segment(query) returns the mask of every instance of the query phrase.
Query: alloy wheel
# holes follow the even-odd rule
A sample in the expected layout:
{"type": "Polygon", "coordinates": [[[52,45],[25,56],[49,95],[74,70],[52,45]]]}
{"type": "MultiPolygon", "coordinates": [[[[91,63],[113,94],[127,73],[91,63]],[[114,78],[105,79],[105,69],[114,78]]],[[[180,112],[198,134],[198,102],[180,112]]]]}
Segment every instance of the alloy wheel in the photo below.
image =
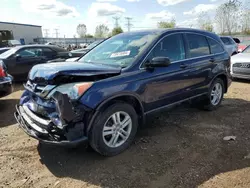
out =
{"type": "Polygon", "coordinates": [[[128,138],[129,138],[132,128],[132,120],[129,114],[125,112],[121,111],[117,112],[116,112],[109,117],[105,124],[103,128],[103,133],[102,131],[103,139],[104,143],[109,147],[114,148],[118,147],[125,143],[128,138]]]}

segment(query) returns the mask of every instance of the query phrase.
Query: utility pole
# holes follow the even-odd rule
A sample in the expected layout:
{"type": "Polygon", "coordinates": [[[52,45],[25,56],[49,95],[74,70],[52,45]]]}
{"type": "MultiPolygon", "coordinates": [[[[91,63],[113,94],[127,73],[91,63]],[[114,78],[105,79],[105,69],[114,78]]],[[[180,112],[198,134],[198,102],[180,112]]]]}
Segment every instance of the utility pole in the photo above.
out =
{"type": "Polygon", "coordinates": [[[59,34],[59,29],[54,29],[55,31],[56,38],[58,38],[59,34]]]}
{"type": "Polygon", "coordinates": [[[45,29],[44,28],[45,38],[48,38],[49,34],[47,33],[49,33],[49,29],[45,29]]]}
{"type": "Polygon", "coordinates": [[[112,18],[115,20],[115,28],[119,27],[118,19],[119,21],[120,17],[116,16],[112,18]]]}
{"type": "Polygon", "coordinates": [[[131,24],[131,22],[132,18],[128,17],[125,17],[126,21],[127,19],[127,24],[126,25],[128,29],[128,32],[130,32],[131,26],[133,26],[133,24],[131,24]]]}

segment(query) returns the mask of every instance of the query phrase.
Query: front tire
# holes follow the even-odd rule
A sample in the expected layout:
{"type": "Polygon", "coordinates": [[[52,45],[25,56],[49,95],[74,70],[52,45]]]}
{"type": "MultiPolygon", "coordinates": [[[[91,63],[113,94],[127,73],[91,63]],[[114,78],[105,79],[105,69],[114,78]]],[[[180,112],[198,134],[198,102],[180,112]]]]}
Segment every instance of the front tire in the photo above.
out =
{"type": "Polygon", "coordinates": [[[98,114],[94,121],[93,126],[90,131],[89,136],[89,141],[92,148],[99,153],[105,156],[113,156],[118,154],[122,152],[128,148],[132,143],[136,134],[138,125],[138,120],[137,113],[131,105],[124,103],[115,103],[103,111],[98,114]]]}
{"type": "Polygon", "coordinates": [[[225,86],[223,80],[219,79],[221,78],[216,78],[211,85],[209,89],[209,93],[208,94],[204,100],[202,104],[202,108],[205,110],[212,111],[217,109],[220,105],[223,99],[225,91],[225,86]]]}

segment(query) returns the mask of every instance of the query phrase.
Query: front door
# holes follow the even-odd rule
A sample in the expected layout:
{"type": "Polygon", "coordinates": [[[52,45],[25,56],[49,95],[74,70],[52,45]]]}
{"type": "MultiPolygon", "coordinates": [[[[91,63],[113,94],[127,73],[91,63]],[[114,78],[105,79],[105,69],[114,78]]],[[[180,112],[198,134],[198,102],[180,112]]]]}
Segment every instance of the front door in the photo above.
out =
{"type": "Polygon", "coordinates": [[[45,61],[45,60],[42,54],[42,49],[40,48],[33,47],[29,47],[27,48],[21,49],[18,51],[16,53],[12,58],[11,60],[8,60],[15,63],[10,63],[10,66],[8,67],[9,71],[10,75],[11,74],[18,79],[27,77],[28,73],[33,66],[37,64],[44,63],[45,61]]]}
{"type": "Polygon", "coordinates": [[[186,60],[186,52],[184,43],[184,39],[182,34],[171,34],[162,39],[155,47],[149,55],[146,63],[151,60],[155,57],[168,57],[172,63],[167,67],[157,67],[152,70],[144,68],[144,73],[146,78],[145,82],[144,100],[146,109],[145,110],[146,112],[150,112],[154,110],[159,109],[166,106],[185,99],[191,96],[191,92],[190,89],[193,84],[192,79],[190,79],[190,64],[188,60],[186,60]]]}

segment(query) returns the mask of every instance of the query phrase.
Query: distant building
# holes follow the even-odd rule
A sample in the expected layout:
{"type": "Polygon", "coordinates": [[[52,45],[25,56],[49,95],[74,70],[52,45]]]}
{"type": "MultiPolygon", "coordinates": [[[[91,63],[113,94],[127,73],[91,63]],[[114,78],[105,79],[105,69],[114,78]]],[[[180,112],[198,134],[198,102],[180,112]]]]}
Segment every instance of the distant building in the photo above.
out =
{"type": "Polygon", "coordinates": [[[12,32],[13,38],[14,39],[19,41],[23,44],[29,44],[34,43],[34,39],[43,37],[42,36],[42,27],[37,25],[24,24],[7,22],[0,22],[0,31],[3,30],[7,30],[12,32]]]}

